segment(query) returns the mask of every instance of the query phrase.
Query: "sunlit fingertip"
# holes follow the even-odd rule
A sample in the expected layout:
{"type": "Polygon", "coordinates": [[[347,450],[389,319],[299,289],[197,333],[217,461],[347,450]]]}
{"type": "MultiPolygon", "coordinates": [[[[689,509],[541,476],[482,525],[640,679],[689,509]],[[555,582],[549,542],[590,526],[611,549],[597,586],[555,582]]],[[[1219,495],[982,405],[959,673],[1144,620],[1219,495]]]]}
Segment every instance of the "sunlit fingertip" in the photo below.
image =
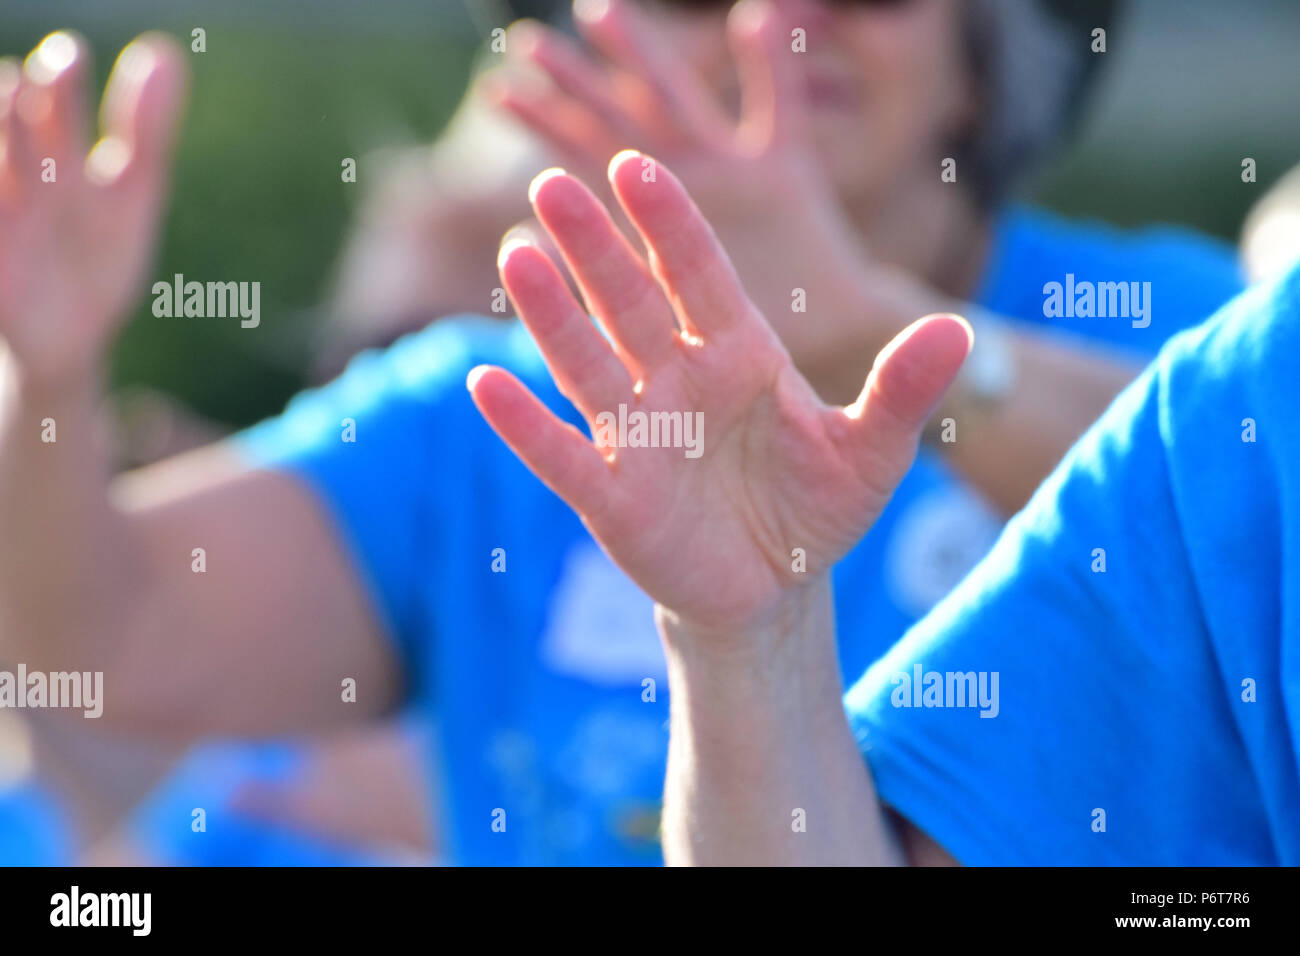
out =
{"type": "Polygon", "coordinates": [[[918,326],[937,319],[949,320],[962,327],[967,337],[967,352],[974,346],[975,334],[971,323],[962,315],[950,312],[930,313],[914,322],[912,326],[918,326]]]}
{"type": "Polygon", "coordinates": [[[113,69],[113,75],[119,75],[124,79],[136,82],[142,81],[159,64],[159,57],[151,42],[145,38],[137,38],[127,45],[118,56],[113,69]]]}
{"type": "Polygon", "coordinates": [[[499,250],[497,261],[498,269],[504,268],[508,260],[513,253],[519,249],[534,245],[529,239],[519,236],[512,237],[514,238],[507,237],[503,242],[499,250]]]}
{"type": "Polygon", "coordinates": [[[975,333],[972,325],[964,316],[950,312],[949,317],[953,319],[963,327],[966,333],[968,344],[967,349],[968,353],[973,348],[975,341],[975,333]]]}
{"type": "Polygon", "coordinates": [[[29,79],[36,83],[49,83],[75,63],[78,53],[78,44],[72,35],[64,31],[57,31],[46,36],[42,41],[28,56],[24,64],[24,69],[29,79]]]}
{"type": "Polygon", "coordinates": [[[637,150],[631,148],[622,150],[613,156],[608,165],[607,170],[607,175],[610,181],[613,181],[617,168],[624,162],[633,159],[644,159],[645,157],[637,150]]]}
{"type": "Polygon", "coordinates": [[[611,7],[610,0],[574,0],[573,13],[575,19],[581,22],[590,24],[598,22],[608,15],[611,7]]]}
{"type": "Polygon", "coordinates": [[[526,18],[515,21],[506,28],[505,37],[505,51],[510,54],[527,56],[533,54],[541,44],[544,34],[542,26],[535,20],[531,18],[526,18]]]}
{"type": "Polygon", "coordinates": [[[528,196],[530,203],[535,203],[537,195],[542,186],[549,180],[558,176],[562,176],[567,175],[567,171],[560,167],[552,167],[541,172],[531,181],[528,191],[528,196]]]}
{"type": "Polygon", "coordinates": [[[130,162],[131,150],[127,143],[119,137],[109,136],[98,141],[85,160],[85,173],[87,181],[92,185],[105,186],[115,181],[123,174],[130,162]]]}
{"type": "Polygon", "coordinates": [[[743,32],[758,33],[774,12],[774,8],[769,0],[741,0],[731,10],[729,17],[735,27],[743,32]]]}

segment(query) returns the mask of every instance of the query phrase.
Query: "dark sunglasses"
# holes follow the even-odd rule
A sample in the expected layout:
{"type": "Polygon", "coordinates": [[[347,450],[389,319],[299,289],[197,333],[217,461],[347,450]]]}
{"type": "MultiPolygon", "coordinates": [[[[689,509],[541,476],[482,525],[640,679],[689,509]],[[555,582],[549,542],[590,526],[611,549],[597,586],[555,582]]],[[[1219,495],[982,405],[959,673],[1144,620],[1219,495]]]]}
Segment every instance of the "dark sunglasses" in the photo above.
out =
{"type": "MultiPolygon", "coordinates": [[[[913,0],[824,0],[834,6],[855,7],[893,8],[902,7],[915,1],[913,0]]],[[[674,7],[706,9],[732,6],[736,0],[657,0],[665,5],[674,7]]]]}

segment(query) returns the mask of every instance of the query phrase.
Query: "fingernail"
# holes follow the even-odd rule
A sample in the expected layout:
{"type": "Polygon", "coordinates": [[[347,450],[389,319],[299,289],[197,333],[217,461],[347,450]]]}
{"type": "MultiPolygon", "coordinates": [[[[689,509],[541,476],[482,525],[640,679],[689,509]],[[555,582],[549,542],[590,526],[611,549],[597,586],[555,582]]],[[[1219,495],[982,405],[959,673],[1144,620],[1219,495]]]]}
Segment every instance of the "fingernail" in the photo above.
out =
{"type": "Polygon", "coordinates": [[[490,366],[486,365],[480,365],[471,369],[466,378],[466,389],[472,392],[477,383],[485,373],[489,370],[490,366]]]}
{"type": "Polygon", "coordinates": [[[543,184],[548,180],[557,176],[566,175],[566,171],[560,167],[552,167],[541,172],[531,181],[528,192],[529,203],[535,202],[537,193],[543,184]]]}

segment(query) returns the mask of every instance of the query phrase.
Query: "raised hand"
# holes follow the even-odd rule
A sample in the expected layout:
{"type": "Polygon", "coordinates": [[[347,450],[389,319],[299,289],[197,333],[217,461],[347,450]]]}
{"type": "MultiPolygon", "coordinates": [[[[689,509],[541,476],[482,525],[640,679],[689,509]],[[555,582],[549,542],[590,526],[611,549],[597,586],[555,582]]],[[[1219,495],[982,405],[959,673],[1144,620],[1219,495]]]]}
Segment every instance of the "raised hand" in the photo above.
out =
{"type": "Polygon", "coordinates": [[[905,324],[871,304],[869,272],[877,263],[844,213],[812,145],[804,90],[806,80],[790,47],[790,29],[770,2],[749,0],[732,8],[726,27],[740,82],[739,117],[733,118],[658,29],[633,3],[611,0],[575,6],[575,21],[591,48],[604,55],[603,63],[558,31],[527,20],[512,27],[507,39],[507,66],[484,77],[480,92],[549,143],[580,176],[598,176],[610,154],[627,147],[647,151],[674,167],[727,248],[747,289],[803,370],[836,368],[846,351],[872,355],[905,324]],[[548,82],[539,84],[528,72],[540,69],[548,82]],[[801,289],[805,311],[794,309],[801,289]]]}
{"type": "Polygon", "coordinates": [[[592,193],[576,179],[558,170],[539,175],[529,193],[537,216],[556,244],[602,329],[592,324],[550,259],[525,242],[504,245],[498,263],[506,288],[560,387],[591,424],[595,443],[554,416],[511,375],[498,367],[475,368],[468,383],[475,402],[495,430],[540,478],[571,505],[611,557],[660,604],[700,626],[743,627],[774,609],[789,589],[829,569],[871,526],[913,460],[920,430],[969,351],[970,327],[952,316],[932,316],[912,324],[880,354],[857,401],[847,408],[826,406],[818,399],[745,291],[710,227],[673,174],[649,157],[627,151],[609,165],[609,181],[617,200],[649,250],[649,263],[639,257],[592,193]],[[640,414],[660,424],[658,447],[639,446],[632,425],[640,414]]]}
{"type": "Polygon", "coordinates": [[[85,85],[91,70],[87,45],[79,37],[61,32],[49,35],[20,66],[12,59],[0,60],[0,337],[16,358],[21,373],[37,383],[58,383],[83,374],[95,366],[111,333],[128,312],[152,255],[165,194],[169,150],[183,100],[185,76],[184,56],[170,39],[160,34],[141,36],[122,51],[108,82],[100,114],[101,138],[89,148],[85,85]]]}

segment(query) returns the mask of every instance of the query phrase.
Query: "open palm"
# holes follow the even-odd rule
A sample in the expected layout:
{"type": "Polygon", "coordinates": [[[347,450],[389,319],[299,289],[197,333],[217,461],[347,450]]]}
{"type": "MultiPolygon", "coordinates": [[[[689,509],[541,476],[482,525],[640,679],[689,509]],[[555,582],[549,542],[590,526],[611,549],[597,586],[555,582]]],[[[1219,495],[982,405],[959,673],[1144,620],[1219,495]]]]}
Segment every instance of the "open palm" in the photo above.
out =
{"type": "Polygon", "coordinates": [[[124,50],[109,80],[101,113],[103,138],[90,150],[86,112],[90,54],[83,39],[63,32],[49,35],[20,68],[11,60],[0,60],[0,334],[32,379],[64,379],[84,373],[95,364],[109,335],[128,312],[153,251],[165,191],[167,157],[182,99],[185,75],[184,60],[173,40],[158,34],[138,38],[124,50]]]}
{"type": "Polygon", "coordinates": [[[825,406],[793,366],[780,341],[748,298],[711,230],[673,174],[649,157],[627,151],[609,165],[612,191],[647,246],[648,262],[632,249],[593,194],[579,181],[557,170],[541,175],[530,194],[538,219],[553,238],[602,329],[573,298],[557,268],[536,248],[514,241],[501,250],[502,279],[558,385],[592,425],[595,442],[556,418],[514,378],[499,368],[476,368],[469,383],[474,399],[491,425],[536,474],[571,505],[606,551],[650,596],[682,617],[703,623],[743,623],[764,614],[801,575],[824,572],[868,530],[914,459],[920,429],[966,356],[971,333],[959,318],[934,316],[915,323],[882,352],[857,402],[847,408],[825,406]],[[684,423],[677,433],[661,427],[659,447],[644,447],[633,430],[609,426],[637,415],[684,423]],[[702,423],[698,447],[686,447],[686,418],[702,423]]]}

